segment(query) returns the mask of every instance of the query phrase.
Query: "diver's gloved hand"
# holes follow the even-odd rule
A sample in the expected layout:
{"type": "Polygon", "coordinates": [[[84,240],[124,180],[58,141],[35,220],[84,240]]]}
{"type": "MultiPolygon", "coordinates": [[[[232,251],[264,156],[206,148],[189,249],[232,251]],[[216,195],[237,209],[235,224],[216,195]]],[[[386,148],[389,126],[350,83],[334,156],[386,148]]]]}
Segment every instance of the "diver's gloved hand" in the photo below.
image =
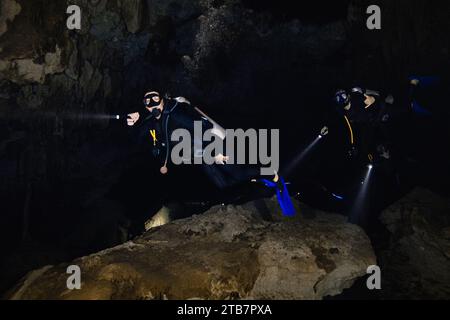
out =
{"type": "Polygon", "coordinates": [[[385,100],[386,103],[392,105],[394,104],[395,100],[394,96],[390,94],[390,95],[387,96],[385,100]]]}
{"type": "Polygon", "coordinates": [[[378,157],[380,158],[384,158],[385,160],[389,160],[391,158],[390,151],[388,148],[383,145],[379,145],[378,147],[377,145],[377,149],[378,157]]]}
{"type": "Polygon", "coordinates": [[[227,156],[222,155],[224,154],[220,154],[215,157],[215,163],[217,164],[224,165],[229,161],[229,157],[227,156]]]}
{"type": "Polygon", "coordinates": [[[130,126],[134,126],[137,121],[139,120],[140,116],[139,112],[135,112],[137,113],[128,114],[127,119],[127,125],[130,126]]]}

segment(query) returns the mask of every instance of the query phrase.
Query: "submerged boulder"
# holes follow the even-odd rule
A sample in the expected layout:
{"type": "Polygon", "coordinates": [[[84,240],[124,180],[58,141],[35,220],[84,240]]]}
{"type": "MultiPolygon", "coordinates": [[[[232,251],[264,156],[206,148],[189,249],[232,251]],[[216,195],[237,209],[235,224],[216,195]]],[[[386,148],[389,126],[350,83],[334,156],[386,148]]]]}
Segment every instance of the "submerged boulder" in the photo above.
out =
{"type": "Polygon", "coordinates": [[[383,289],[389,298],[402,299],[450,299],[450,289],[450,199],[436,194],[426,189],[417,188],[405,197],[386,209],[381,216],[381,220],[391,235],[386,246],[379,254],[380,261],[383,272],[383,289]]]}
{"type": "Polygon", "coordinates": [[[365,275],[368,266],[375,264],[375,257],[369,239],[359,227],[349,224],[343,216],[320,212],[297,204],[302,214],[293,219],[281,218],[275,199],[251,202],[241,206],[215,206],[202,215],[175,221],[161,227],[152,229],[141,236],[120,246],[78,259],[70,263],[47,267],[30,273],[7,295],[7,299],[317,299],[338,294],[353,284],[360,277],[365,275]],[[67,290],[68,265],[78,265],[81,270],[81,290],[67,290]]]}

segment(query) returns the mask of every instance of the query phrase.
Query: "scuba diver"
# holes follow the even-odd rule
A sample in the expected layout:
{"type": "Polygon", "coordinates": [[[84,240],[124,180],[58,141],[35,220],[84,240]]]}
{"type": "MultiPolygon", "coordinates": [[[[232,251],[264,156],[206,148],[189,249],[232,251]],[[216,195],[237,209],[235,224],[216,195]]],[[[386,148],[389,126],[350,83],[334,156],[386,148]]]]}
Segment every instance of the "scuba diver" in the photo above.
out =
{"type": "MultiPolygon", "coordinates": [[[[143,101],[144,107],[141,111],[129,114],[127,120],[128,127],[143,126],[145,135],[151,139],[153,156],[160,162],[160,174],[165,175],[169,173],[171,149],[177,144],[171,138],[173,132],[177,129],[185,129],[191,133],[191,137],[194,137],[194,126],[196,121],[201,121],[204,130],[210,130],[214,137],[224,142],[227,138],[226,130],[199,109],[195,107],[184,97],[171,98],[167,94],[163,97],[158,91],[150,91],[144,95],[143,101]]],[[[284,180],[276,172],[271,176],[261,178],[259,166],[228,164],[229,157],[220,153],[215,155],[215,163],[209,165],[202,162],[200,167],[215,186],[222,190],[231,188],[247,182],[257,182],[276,191],[282,212],[289,217],[295,214],[295,210],[291,202],[284,180]]],[[[193,159],[203,156],[203,150],[196,150],[197,145],[203,146],[203,141],[197,141],[191,140],[191,163],[196,163],[193,159]]]]}
{"type": "Polygon", "coordinates": [[[350,146],[349,156],[370,164],[382,160],[389,160],[391,156],[388,124],[391,119],[393,110],[394,98],[392,95],[382,96],[379,92],[358,87],[354,87],[348,92],[344,90],[337,91],[335,95],[335,101],[338,106],[338,111],[343,117],[348,128],[349,132],[350,146]]]}
{"type": "Polygon", "coordinates": [[[349,220],[360,225],[366,225],[368,221],[374,217],[373,213],[379,212],[383,207],[383,205],[393,199],[397,193],[401,193],[403,188],[408,187],[409,168],[414,168],[414,159],[409,156],[410,151],[405,145],[414,146],[413,125],[432,115],[432,101],[436,94],[432,89],[439,83],[439,79],[435,77],[410,77],[409,82],[405,82],[395,97],[389,94],[385,95],[379,92],[359,87],[355,87],[348,90],[340,90],[335,93],[334,100],[338,112],[342,117],[348,130],[349,148],[349,156],[357,165],[353,167],[364,172],[361,184],[352,185],[350,193],[354,193],[356,197],[350,197],[353,203],[348,203],[351,207],[349,220]],[[405,176],[405,180],[399,178],[405,176]]]}
{"type": "Polygon", "coordinates": [[[336,92],[334,98],[338,112],[342,117],[348,130],[349,148],[348,155],[351,161],[351,167],[360,178],[359,183],[350,182],[346,187],[351,202],[346,203],[350,222],[365,227],[373,216],[374,204],[382,201],[372,201],[388,186],[395,188],[398,184],[392,154],[393,144],[390,124],[396,111],[394,105],[395,100],[392,95],[384,95],[379,92],[359,87],[354,87],[349,90],[340,90],[336,92]],[[373,175],[375,167],[377,175],[373,175]]]}
{"type": "Polygon", "coordinates": [[[338,112],[344,119],[349,132],[350,146],[349,155],[353,158],[357,158],[364,162],[374,163],[384,160],[390,160],[392,155],[392,130],[389,128],[395,119],[399,119],[411,114],[422,116],[430,116],[432,114],[427,105],[432,100],[430,96],[434,95],[430,88],[436,87],[439,82],[439,78],[435,77],[420,77],[414,76],[409,78],[408,88],[399,94],[398,98],[390,94],[384,95],[377,91],[355,87],[349,90],[340,90],[335,93],[335,102],[338,107],[338,112]]]}

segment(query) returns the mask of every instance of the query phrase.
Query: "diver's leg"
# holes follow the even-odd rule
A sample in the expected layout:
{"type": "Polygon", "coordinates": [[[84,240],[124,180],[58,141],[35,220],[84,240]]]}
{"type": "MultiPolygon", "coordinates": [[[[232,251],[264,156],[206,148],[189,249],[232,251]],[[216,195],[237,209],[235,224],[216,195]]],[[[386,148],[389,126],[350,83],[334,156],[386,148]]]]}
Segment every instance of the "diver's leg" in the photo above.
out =
{"type": "Polygon", "coordinates": [[[278,176],[276,172],[270,176],[261,176],[261,168],[256,165],[247,165],[227,164],[222,165],[212,165],[214,172],[219,172],[222,179],[224,185],[228,186],[232,186],[260,179],[265,179],[270,180],[276,182],[279,180],[278,176]]]}

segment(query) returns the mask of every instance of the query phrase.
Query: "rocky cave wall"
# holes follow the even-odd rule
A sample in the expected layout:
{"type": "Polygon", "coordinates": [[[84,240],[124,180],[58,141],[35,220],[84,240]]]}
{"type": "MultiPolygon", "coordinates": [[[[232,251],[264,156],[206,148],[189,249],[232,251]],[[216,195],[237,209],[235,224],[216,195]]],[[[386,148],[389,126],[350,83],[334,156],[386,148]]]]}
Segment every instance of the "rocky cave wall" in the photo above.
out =
{"type": "MultiPolygon", "coordinates": [[[[352,76],[354,81],[384,82],[391,76],[402,77],[412,71],[435,71],[447,65],[448,44],[446,16],[438,12],[447,10],[419,1],[381,2],[383,27],[381,31],[368,31],[365,25],[367,1],[338,1],[329,11],[340,9],[340,14],[318,22],[308,20],[308,15],[322,16],[320,8],[309,9],[307,5],[294,8],[286,3],[286,12],[254,1],[225,0],[221,1],[160,1],[156,0],[108,1],[33,1],[7,0],[2,2],[0,67],[2,84],[2,98],[25,108],[54,108],[63,102],[65,110],[74,108],[78,111],[89,106],[89,111],[108,111],[133,107],[133,101],[139,101],[144,90],[154,86],[177,94],[186,94],[212,108],[228,105],[230,101],[245,100],[244,95],[258,95],[257,76],[263,76],[264,81],[282,75],[291,68],[309,82],[343,84],[352,76]],[[65,10],[69,4],[78,4],[82,9],[82,27],[80,31],[68,31],[65,26],[67,16],[65,10]],[[311,76],[313,72],[322,76],[311,76]]],[[[275,84],[275,78],[268,86],[275,84]]]]}

